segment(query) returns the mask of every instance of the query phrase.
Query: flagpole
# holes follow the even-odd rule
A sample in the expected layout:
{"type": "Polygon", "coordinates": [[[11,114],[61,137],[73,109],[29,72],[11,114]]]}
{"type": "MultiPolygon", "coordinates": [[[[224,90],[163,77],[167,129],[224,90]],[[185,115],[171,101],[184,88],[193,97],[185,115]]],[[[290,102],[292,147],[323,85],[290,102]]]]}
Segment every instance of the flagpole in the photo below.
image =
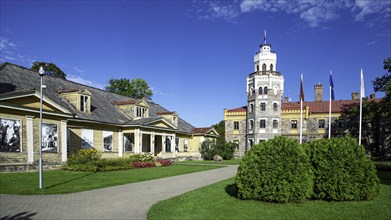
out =
{"type": "MultiPolygon", "coordinates": [[[[332,91],[332,87],[331,82],[330,80],[329,87],[329,119],[328,134],[328,139],[332,138],[331,137],[331,107],[332,103],[331,105],[332,97],[331,98],[332,91]]],[[[330,71],[330,76],[331,78],[332,71],[330,71]]]]}
{"type": "Polygon", "coordinates": [[[364,91],[364,87],[363,82],[364,84],[363,77],[363,71],[361,67],[361,75],[360,92],[360,111],[359,128],[359,145],[361,145],[362,126],[362,98],[365,96],[364,91]]]}
{"type": "Polygon", "coordinates": [[[301,145],[302,143],[302,126],[303,118],[302,114],[303,110],[303,84],[302,86],[303,82],[303,74],[301,74],[301,78],[300,95],[300,137],[299,141],[301,145]]]}

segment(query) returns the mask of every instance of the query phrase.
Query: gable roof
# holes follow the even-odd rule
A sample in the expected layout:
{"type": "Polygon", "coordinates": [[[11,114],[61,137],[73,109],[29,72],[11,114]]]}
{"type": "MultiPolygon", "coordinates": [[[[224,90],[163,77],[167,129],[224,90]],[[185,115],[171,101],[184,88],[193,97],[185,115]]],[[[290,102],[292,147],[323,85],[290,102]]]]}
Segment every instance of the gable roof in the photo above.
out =
{"type": "MultiPolygon", "coordinates": [[[[121,103],[139,101],[128,97],[109,92],[108,91],[92,87],[74,82],[51,76],[47,76],[45,75],[43,80],[46,87],[43,91],[43,95],[61,107],[75,115],[78,119],[112,124],[123,125],[130,122],[129,118],[116,106],[112,103],[117,102],[121,103]],[[74,106],[65,99],[61,94],[61,92],[73,92],[82,91],[87,90],[91,95],[91,113],[84,113],[76,110],[74,106]]],[[[12,92],[21,92],[31,90],[39,91],[40,87],[40,77],[38,73],[27,68],[8,63],[3,63],[0,67],[0,94],[6,96],[12,92]]],[[[151,101],[144,100],[149,106],[149,116],[152,118],[159,118],[157,112],[169,112],[167,109],[151,101]]],[[[178,128],[180,132],[190,133],[194,127],[179,117],[178,128]]]]}

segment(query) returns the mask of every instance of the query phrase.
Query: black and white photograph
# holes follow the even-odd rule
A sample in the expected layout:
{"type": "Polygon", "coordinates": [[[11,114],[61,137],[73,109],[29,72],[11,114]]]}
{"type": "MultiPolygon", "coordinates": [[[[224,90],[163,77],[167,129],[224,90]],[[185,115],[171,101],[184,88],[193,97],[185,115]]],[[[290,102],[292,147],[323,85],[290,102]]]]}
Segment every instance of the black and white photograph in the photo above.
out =
{"type": "Polygon", "coordinates": [[[111,131],[103,131],[103,151],[112,151],[113,149],[113,132],[111,131]]]}
{"type": "Polygon", "coordinates": [[[91,129],[82,129],[82,149],[90,149],[94,148],[94,147],[93,130],[91,129]]]}
{"type": "Polygon", "coordinates": [[[58,146],[58,133],[57,124],[42,123],[42,151],[45,152],[57,152],[58,146]]]}
{"type": "Polygon", "coordinates": [[[21,124],[19,120],[15,120],[9,119],[0,118],[0,127],[1,141],[0,152],[20,152],[21,150],[20,132],[21,124]]]}

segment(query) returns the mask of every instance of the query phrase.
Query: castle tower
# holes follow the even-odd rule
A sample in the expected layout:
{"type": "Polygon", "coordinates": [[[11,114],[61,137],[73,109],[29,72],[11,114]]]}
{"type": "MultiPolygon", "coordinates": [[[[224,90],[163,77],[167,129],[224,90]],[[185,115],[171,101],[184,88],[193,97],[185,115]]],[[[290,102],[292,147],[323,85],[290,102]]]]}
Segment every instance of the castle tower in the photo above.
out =
{"type": "Polygon", "coordinates": [[[264,33],[264,42],[260,46],[260,51],[255,54],[254,59],[254,72],[247,77],[247,100],[248,104],[247,109],[246,147],[246,151],[250,149],[252,145],[272,138],[277,135],[281,135],[281,105],[284,89],[284,78],[280,72],[276,71],[277,56],[275,52],[271,50],[271,44],[266,41],[266,30],[264,33]]]}

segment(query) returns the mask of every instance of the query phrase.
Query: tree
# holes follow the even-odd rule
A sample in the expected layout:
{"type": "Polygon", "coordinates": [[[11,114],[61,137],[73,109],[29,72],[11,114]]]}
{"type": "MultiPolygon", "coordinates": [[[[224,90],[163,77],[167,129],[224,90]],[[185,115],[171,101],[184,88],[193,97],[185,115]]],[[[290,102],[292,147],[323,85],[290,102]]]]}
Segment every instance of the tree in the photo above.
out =
{"type": "Polygon", "coordinates": [[[114,93],[126,96],[133,98],[138,99],[144,98],[151,99],[153,93],[148,84],[146,81],[140,78],[134,79],[131,82],[130,80],[125,78],[120,78],[122,79],[110,79],[109,81],[109,85],[105,87],[106,90],[114,93]]]}
{"type": "MultiPolygon", "coordinates": [[[[368,153],[379,159],[386,160],[391,160],[391,82],[391,58],[384,59],[384,69],[388,71],[382,77],[378,77],[372,82],[374,87],[375,92],[385,92],[385,96],[381,99],[376,100],[366,99],[363,100],[363,107],[362,142],[368,153]]],[[[354,105],[345,106],[340,118],[345,119],[346,123],[345,127],[340,127],[335,124],[334,127],[338,127],[335,133],[344,133],[347,131],[352,137],[358,137],[359,117],[359,108],[358,104],[352,104],[354,105]]]]}
{"type": "Polygon", "coordinates": [[[31,68],[32,71],[38,72],[41,66],[44,67],[45,71],[45,74],[48,75],[64,79],[66,79],[66,77],[67,75],[58,67],[54,64],[53,63],[39,62],[34,62],[32,67],[31,68]]]}

